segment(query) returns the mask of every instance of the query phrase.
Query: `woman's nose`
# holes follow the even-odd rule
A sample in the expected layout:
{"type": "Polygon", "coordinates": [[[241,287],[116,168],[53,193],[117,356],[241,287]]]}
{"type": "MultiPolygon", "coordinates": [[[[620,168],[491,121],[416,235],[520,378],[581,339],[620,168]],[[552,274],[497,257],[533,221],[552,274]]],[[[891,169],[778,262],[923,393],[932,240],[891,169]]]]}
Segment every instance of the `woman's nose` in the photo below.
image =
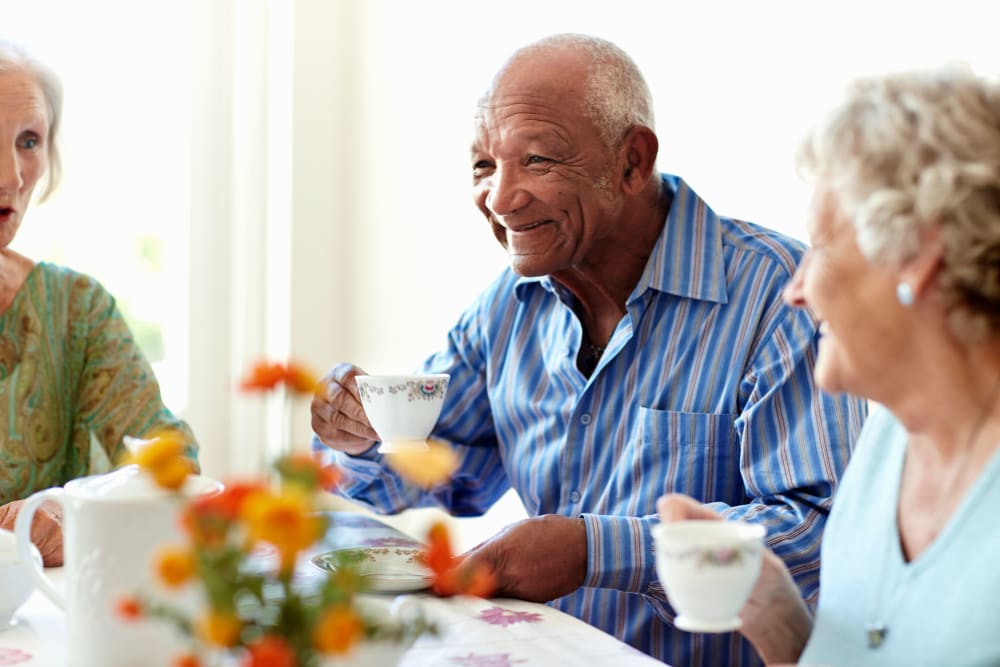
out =
{"type": "Polygon", "coordinates": [[[525,189],[525,185],[515,169],[498,166],[491,178],[485,203],[490,212],[498,217],[512,214],[524,207],[531,199],[530,193],[525,189]]]}
{"type": "Polygon", "coordinates": [[[15,193],[19,191],[23,183],[21,175],[20,161],[15,151],[8,152],[0,152],[0,193],[15,193]]]}

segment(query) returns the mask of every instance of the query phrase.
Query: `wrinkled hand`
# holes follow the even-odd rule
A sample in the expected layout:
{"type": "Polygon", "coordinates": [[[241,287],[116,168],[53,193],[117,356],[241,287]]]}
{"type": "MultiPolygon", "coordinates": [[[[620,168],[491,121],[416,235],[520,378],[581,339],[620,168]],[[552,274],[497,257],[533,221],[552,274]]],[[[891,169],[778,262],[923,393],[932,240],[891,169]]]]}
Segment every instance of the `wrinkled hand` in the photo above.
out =
{"type": "MultiPolygon", "coordinates": [[[[752,644],[769,665],[779,660],[783,663],[793,663],[797,661],[811,632],[812,621],[801,595],[784,562],[768,548],[764,550],[761,572],[740,615],[742,625],[740,631],[752,644]]],[[[722,516],[690,497],[679,494],[669,494],[658,499],[657,508],[661,521],[666,522],[689,520],[722,520],[722,516]]]]}
{"type": "MultiPolygon", "coordinates": [[[[42,556],[44,567],[63,566],[62,506],[57,502],[52,500],[46,500],[37,509],[32,521],[31,540],[39,550],[42,556]]],[[[23,505],[23,499],[0,506],[0,527],[13,532],[17,515],[23,505]]]]}
{"type": "Polygon", "coordinates": [[[497,586],[494,595],[498,597],[508,597],[537,602],[544,602],[558,598],[573,592],[583,584],[586,574],[588,556],[586,530],[583,519],[554,515],[543,515],[511,524],[498,534],[462,555],[462,567],[485,565],[493,572],[497,586]]]}
{"type": "Polygon", "coordinates": [[[370,448],[377,440],[378,436],[368,420],[361,402],[355,377],[365,373],[362,369],[347,363],[335,365],[320,381],[320,387],[317,391],[311,404],[312,430],[327,447],[354,455],[361,454],[370,448]]]}

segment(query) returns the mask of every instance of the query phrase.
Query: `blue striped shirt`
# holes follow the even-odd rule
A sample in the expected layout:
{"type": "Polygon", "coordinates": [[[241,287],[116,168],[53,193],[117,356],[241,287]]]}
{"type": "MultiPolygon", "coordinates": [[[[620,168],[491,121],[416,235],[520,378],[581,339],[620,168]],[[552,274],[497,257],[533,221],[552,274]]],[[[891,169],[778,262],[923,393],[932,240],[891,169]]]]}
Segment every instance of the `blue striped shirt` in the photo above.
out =
{"type": "Polygon", "coordinates": [[[655,571],[650,528],[656,523],[655,500],[666,491],[685,492],[728,515],[766,524],[769,546],[785,559],[807,598],[817,595],[819,546],[827,508],[866,413],[863,401],[820,394],[811,380],[817,341],[817,324],[807,311],[786,306],[780,296],[804,250],[801,243],[749,223],[717,216],[680,178],[663,175],[672,200],[666,223],[595,372],[588,379],[576,367],[583,334],[570,293],[549,278],[522,278],[507,269],[460,318],[449,334],[447,347],[424,362],[423,370],[451,373],[446,402],[433,436],[454,443],[462,463],[451,484],[427,492],[406,484],[380,465],[381,456],[372,450],[356,458],[337,453],[336,460],[352,474],[341,492],[390,514],[412,506],[439,505],[459,516],[480,515],[513,486],[531,516],[549,513],[585,518],[589,550],[585,586],[550,603],[675,666],[760,664],[751,647],[737,634],[706,635],[678,632],[655,571]]]}

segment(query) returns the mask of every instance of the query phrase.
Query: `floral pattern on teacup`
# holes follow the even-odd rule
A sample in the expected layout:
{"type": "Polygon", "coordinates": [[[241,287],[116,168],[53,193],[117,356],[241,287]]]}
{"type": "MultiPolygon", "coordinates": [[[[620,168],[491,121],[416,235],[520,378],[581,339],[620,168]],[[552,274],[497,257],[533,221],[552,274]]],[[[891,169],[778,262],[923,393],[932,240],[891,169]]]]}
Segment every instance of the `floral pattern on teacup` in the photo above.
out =
{"type": "Polygon", "coordinates": [[[693,548],[685,551],[669,554],[672,558],[680,560],[696,559],[696,566],[700,568],[705,566],[714,567],[726,567],[742,565],[744,557],[751,557],[754,552],[752,548],[744,547],[728,547],[724,548],[693,548]]]}
{"type": "Polygon", "coordinates": [[[420,381],[412,380],[383,387],[370,386],[359,383],[358,387],[360,396],[363,401],[370,401],[372,397],[385,395],[386,393],[393,394],[405,393],[408,401],[421,400],[435,400],[443,397],[448,383],[446,379],[420,381]]]}

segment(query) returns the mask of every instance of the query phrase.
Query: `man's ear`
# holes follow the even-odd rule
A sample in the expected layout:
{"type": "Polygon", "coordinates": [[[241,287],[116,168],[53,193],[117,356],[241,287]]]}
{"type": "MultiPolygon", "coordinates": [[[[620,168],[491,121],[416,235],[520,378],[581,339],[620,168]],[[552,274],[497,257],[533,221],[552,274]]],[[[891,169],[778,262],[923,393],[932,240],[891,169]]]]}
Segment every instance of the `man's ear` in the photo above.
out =
{"type": "Polygon", "coordinates": [[[943,255],[943,246],[940,235],[940,229],[935,226],[920,233],[920,246],[917,252],[902,264],[899,270],[900,280],[908,284],[918,297],[926,292],[932,285],[933,279],[941,266],[943,255]]]}
{"type": "Polygon", "coordinates": [[[650,128],[643,126],[636,126],[629,130],[622,143],[621,153],[623,157],[622,172],[622,188],[624,193],[632,195],[639,193],[648,183],[655,168],[658,151],[658,140],[655,134],[650,128]]]}

